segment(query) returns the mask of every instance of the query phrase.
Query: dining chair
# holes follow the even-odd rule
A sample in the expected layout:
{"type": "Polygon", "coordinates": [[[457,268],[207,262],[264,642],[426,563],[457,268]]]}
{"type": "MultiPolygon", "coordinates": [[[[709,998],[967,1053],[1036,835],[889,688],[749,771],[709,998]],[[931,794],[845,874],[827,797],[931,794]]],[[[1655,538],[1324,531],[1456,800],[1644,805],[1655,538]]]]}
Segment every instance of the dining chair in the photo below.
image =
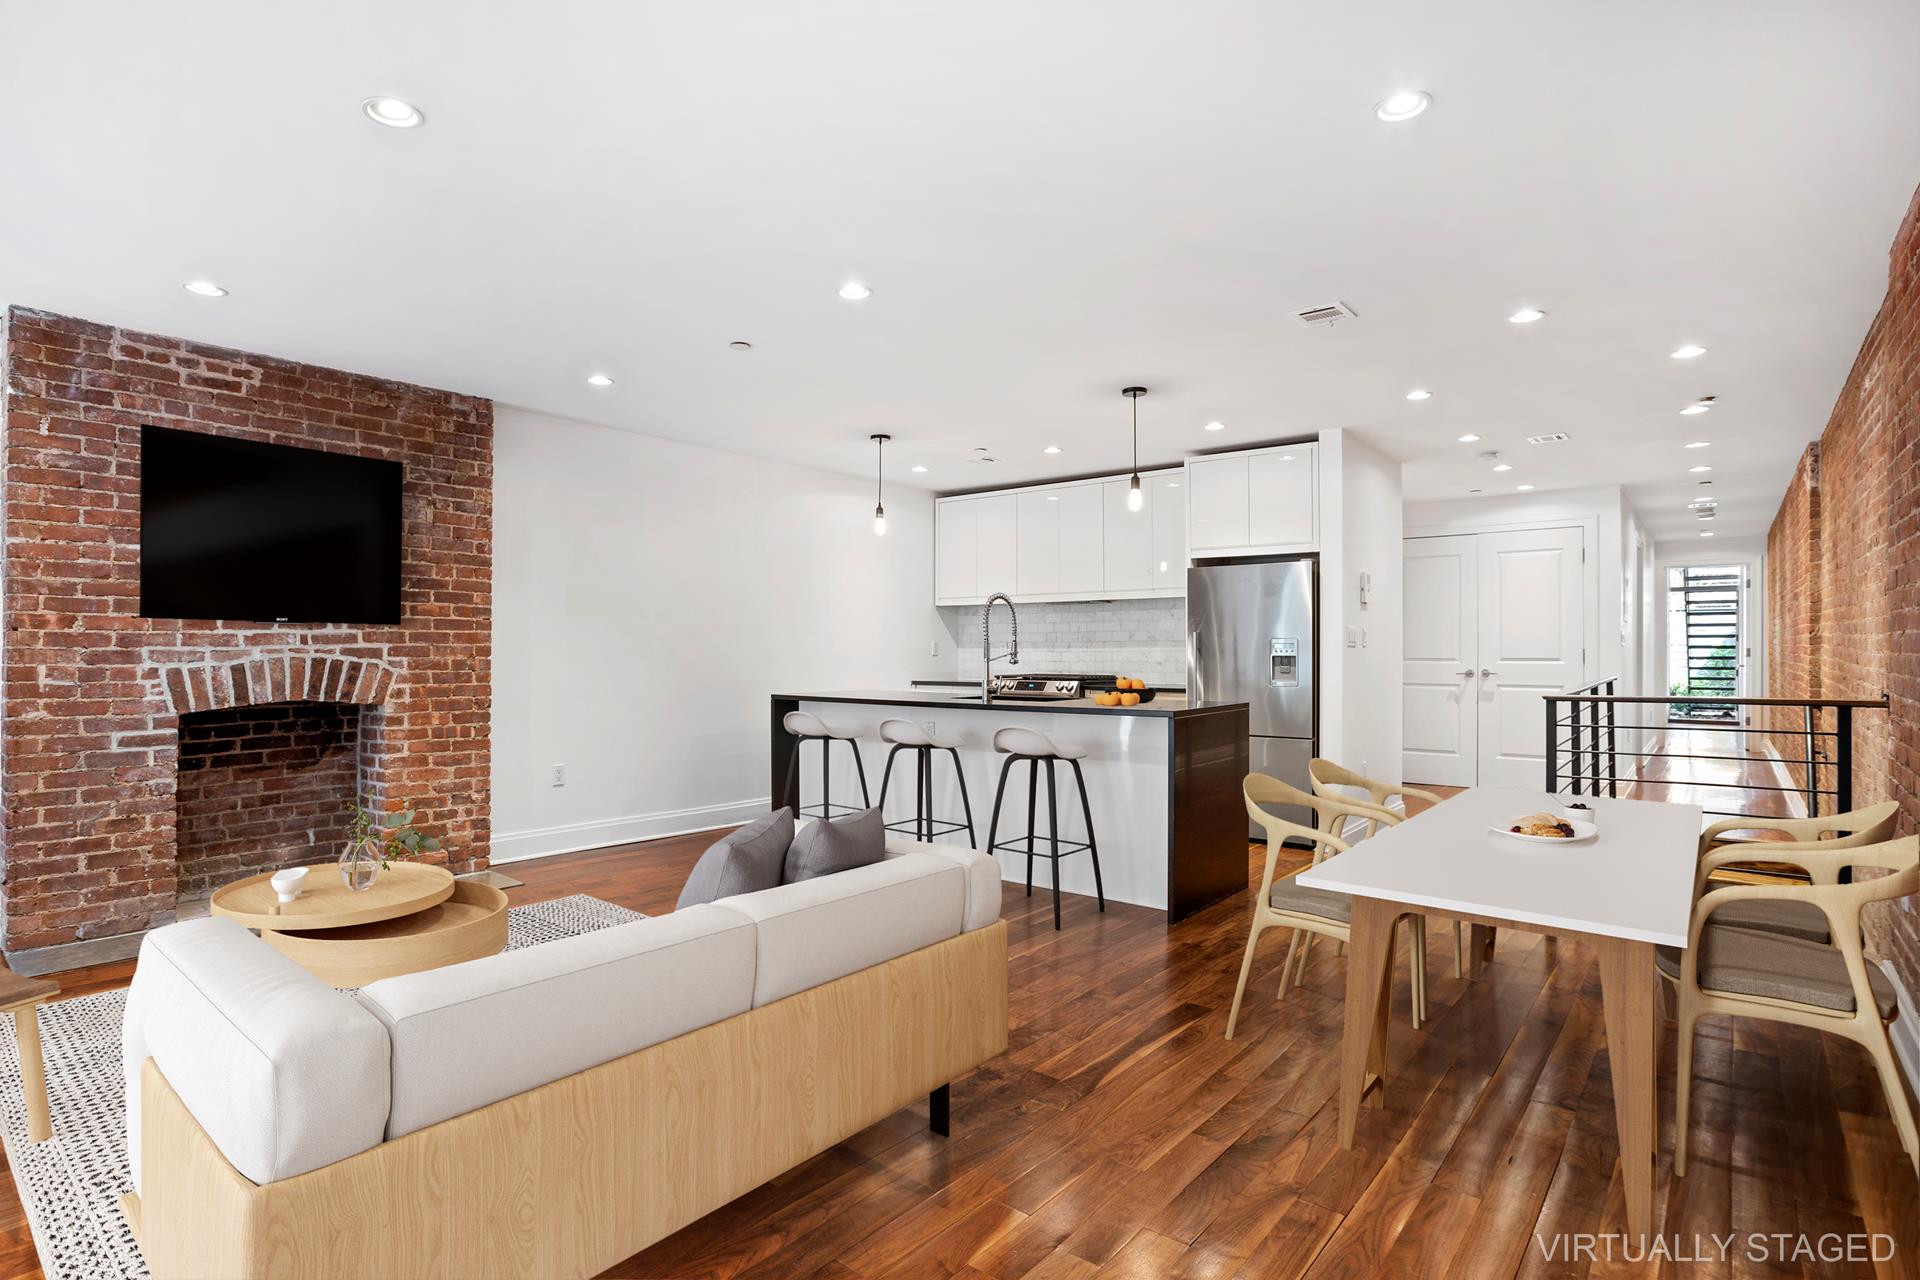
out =
{"type": "Polygon", "coordinates": [[[1677,984],[1678,1052],[1674,1173],[1685,1174],[1694,1029],[1699,1018],[1719,1014],[1767,1019],[1829,1032],[1860,1043],[1874,1062],[1904,1149],[1920,1174],[1920,1137],[1886,1026],[1899,1014],[1894,985],[1878,967],[1865,961],[1859,917],[1867,903],[1899,899],[1920,890],[1920,838],[1909,838],[1835,849],[1832,842],[1781,844],[1768,850],[1768,860],[1798,866],[1811,883],[1727,884],[1709,882],[1713,870],[1753,858],[1748,847],[1722,848],[1704,855],[1696,872],[1695,899],[1686,948],[1656,947],[1656,968],[1677,984]],[[1830,944],[1775,932],[1736,927],[1717,921],[1727,910],[1747,903],[1808,903],[1825,918],[1830,944]],[[1881,869],[1890,874],[1841,884],[1842,871],[1881,869]]]}
{"type": "MultiPolygon", "coordinates": [[[[1720,849],[1739,848],[1745,856],[1729,864],[1744,867],[1793,864],[1785,851],[1810,845],[1828,851],[1879,844],[1892,839],[1899,809],[1898,802],[1889,801],[1849,812],[1813,818],[1736,817],[1714,822],[1701,833],[1699,855],[1704,857],[1720,849]],[[1750,830],[1780,833],[1785,840],[1727,840],[1729,832],[1750,830]]],[[[1717,924],[1776,932],[1824,944],[1832,941],[1825,915],[1809,900],[1764,900],[1736,904],[1718,913],[1717,924]]],[[[1722,879],[1728,866],[1721,866],[1722,879]]]]}
{"type": "MultiPolygon", "coordinates": [[[[1225,1035],[1232,1040],[1260,934],[1270,927],[1293,929],[1277,998],[1284,998],[1289,983],[1303,983],[1308,950],[1315,936],[1324,936],[1343,944],[1350,940],[1351,897],[1347,894],[1311,888],[1293,882],[1301,868],[1275,879],[1277,859],[1284,842],[1291,838],[1311,845],[1311,866],[1351,847],[1348,842],[1319,826],[1351,815],[1392,826],[1403,820],[1399,815],[1349,798],[1311,795],[1266,774],[1249,774],[1242,785],[1247,814],[1266,831],[1267,854],[1259,895],[1254,901],[1252,923],[1225,1035]],[[1316,814],[1316,829],[1274,815],[1264,805],[1305,807],[1316,814]]],[[[1412,913],[1407,918],[1412,947],[1412,1021],[1416,1030],[1425,1019],[1425,919],[1412,913]]]]}
{"type": "MultiPolygon", "coordinates": [[[[1315,795],[1360,800],[1354,793],[1364,791],[1367,804],[1397,814],[1402,821],[1406,816],[1406,800],[1413,797],[1436,805],[1444,799],[1437,793],[1392,782],[1370,778],[1324,758],[1316,757],[1309,762],[1309,779],[1315,795]]],[[[1349,843],[1376,833],[1380,824],[1377,819],[1350,816],[1339,820],[1341,829],[1333,832],[1349,843]]],[[[1453,923],[1455,977],[1463,976],[1465,950],[1462,924],[1457,920],[1453,923]]]]}

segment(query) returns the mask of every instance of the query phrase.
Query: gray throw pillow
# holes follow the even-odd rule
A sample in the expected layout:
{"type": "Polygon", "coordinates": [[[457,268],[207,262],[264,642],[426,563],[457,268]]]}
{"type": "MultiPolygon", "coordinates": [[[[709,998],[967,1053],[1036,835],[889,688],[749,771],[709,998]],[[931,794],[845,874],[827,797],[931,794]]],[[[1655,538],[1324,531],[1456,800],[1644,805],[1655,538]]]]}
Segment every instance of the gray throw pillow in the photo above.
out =
{"type": "Polygon", "coordinates": [[[782,808],[735,831],[710,847],[701,857],[687,879],[677,904],[680,908],[711,902],[726,897],[771,888],[780,885],[783,866],[795,830],[791,810],[782,808]]]}
{"type": "Polygon", "coordinates": [[[802,829],[794,836],[785,860],[784,883],[793,883],[879,862],[884,859],[886,833],[879,808],[875,807],[854,815],[836,820],[817,820],[802,829]]]}

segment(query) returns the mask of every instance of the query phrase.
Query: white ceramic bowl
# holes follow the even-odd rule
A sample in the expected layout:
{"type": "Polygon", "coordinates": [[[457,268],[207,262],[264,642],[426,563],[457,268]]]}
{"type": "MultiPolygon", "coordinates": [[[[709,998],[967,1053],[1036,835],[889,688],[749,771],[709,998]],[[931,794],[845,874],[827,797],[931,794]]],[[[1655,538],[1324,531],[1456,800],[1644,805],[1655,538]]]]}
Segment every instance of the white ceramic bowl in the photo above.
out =
{"type": "Polygon", "coordinates": [[[285,904],[295,901],[303,890],[303,883],[309,872],[309,867],[295,867],[277,872],[271,877],[270,884],[275,891],[279,902],[285,904]]]}

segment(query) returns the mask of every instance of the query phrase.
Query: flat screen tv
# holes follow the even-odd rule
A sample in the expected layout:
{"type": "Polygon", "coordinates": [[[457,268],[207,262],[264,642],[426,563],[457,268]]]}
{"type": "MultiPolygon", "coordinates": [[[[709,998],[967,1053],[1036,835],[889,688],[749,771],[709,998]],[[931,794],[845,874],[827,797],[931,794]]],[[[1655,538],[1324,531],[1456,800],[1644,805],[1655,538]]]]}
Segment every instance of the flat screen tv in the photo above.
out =
{"type": "Polygon", "coordinates": [[[389,624],[401,621],[402,465],[398,462],[227,438],[148,425],[142,428],[141,491],[140,610],[142,617],[299,623],[389,624]]]}

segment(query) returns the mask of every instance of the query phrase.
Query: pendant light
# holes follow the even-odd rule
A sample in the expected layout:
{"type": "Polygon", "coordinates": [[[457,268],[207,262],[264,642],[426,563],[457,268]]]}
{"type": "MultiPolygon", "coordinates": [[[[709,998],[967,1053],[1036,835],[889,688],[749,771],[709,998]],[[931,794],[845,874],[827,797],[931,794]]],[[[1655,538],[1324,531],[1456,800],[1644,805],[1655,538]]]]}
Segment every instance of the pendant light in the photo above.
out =
{"type": "Polygon", "coordinates": [[[1132,444],[1133,466],[1127,499],[1127,507],[1130,512],[1138,512],[1143,509],[1144,499],[1138,467],[1138,433],[1137,410],[1138,398],[1148,393],[1145,387],[1134,386],[1123,389],[1122,393],[1132,401],[1132,444]]]}
{"type": "Polygon", "coordinates": [[[884,445],[891,440],[891,435],[883,433],[874,433],[869,438],[876,443],[877,455],[876,480],[876,505],[874,514],[873,529],[876,536],[884,536],[886,532],[886,517],[882,497],[884,470],[884,445]]]}

